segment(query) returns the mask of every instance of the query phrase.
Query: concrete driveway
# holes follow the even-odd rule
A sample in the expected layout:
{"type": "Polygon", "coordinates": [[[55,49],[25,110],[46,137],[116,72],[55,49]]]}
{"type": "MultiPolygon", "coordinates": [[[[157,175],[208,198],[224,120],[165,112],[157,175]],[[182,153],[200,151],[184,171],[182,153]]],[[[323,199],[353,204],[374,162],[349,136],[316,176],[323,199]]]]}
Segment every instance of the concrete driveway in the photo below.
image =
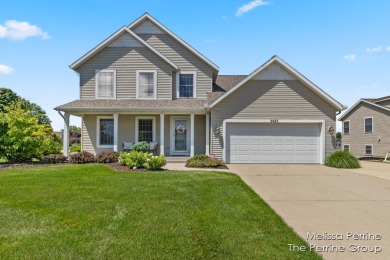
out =
{"type": "MultiPolygon", "coordinates": [[[[316,251],[321,253],[325,259],[390,259],[390,179],[376,177],[369,173],[375,172],[380,175],[385,174],[380,171],[360,170],[361,172],[335,169],[320,165],[281,165],[259,164],[255,165],[231,164],[228,166],[232,172],[236,173],[264,199],[298,234],[310,244],[320,246],[316,251]],[[319,240],[324,233],[337,235],[338,240],[319,240]],[[313,234],[321,235],[314,240],[313,234]]],[[[384,170],[389,169],[388,173],[390,176],[390,165],[382,165],[384,170]]],[[[325,234],[325,239],[330,237],[325,234]]]]}

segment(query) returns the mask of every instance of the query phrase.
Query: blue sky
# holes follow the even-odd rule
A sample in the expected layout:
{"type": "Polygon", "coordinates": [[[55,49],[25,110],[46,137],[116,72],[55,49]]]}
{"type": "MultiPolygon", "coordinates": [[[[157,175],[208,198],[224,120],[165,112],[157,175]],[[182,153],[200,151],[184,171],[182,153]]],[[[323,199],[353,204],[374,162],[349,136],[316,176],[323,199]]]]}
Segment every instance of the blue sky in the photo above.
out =
{"type": "MultiPolygon", "coordinates": [[[[390,9],[390,0],[359,1],[353,0],[276,0],[184,1],[154,0],[130,1],[72,0],[62,1],[43,0],[37,1],[13,1],[2,1],[0,15],[0,86],[9,88],[26,98],[42,106],[47,112],[56,131],[64,127],[62,119],[52,108],[56,106],[77,99],[79,92],[78,77],[68,66],[119,28],[130,23],[145,12],[149,13],[220,67],[220,74],[249,74],[273,55],[279,56],[340,102],[350,107],[362,97],[378,97],[390,95],[390,17],[388,13],[390,9]]],[[[72,117],[71,124],[80,125],[80,120],[72,117]]]]}

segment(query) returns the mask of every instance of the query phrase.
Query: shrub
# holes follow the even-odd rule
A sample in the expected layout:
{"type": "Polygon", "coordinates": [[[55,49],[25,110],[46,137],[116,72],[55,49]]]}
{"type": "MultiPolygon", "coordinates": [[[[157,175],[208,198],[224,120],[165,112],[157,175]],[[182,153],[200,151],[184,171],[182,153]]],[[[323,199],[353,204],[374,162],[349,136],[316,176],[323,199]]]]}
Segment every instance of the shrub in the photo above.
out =
{"type": "Polygon", "coordinates": [[[71,153],[76,152],[80,152],[81,150],[81,144],[74,144],[70,147],[70,151],[71,153]]]}
{"type": "Polygon", "coordinates": [[[143,167],[146,160],[146,158],[145,153],[137,151],[132,151],[128,153],[126,152],[122,152],[118,158],[120,163],[124,165],[128,166],[131,168],[139,168],[143,167]]]}
{"type": "Polygon", "coordinates": [[[336,151],[329,155],[326,159],[326,160],[325,164],[328,166],[338,168],[360,168],[360,164],[358,160],[355,156],[348,152],[344,151],[336,151]]]}
{"type": "Polygon", "coordinates": [[[66,157],[62,154],[51,154],[44,156],[42,160],[43,162],[51,164],[62,163],[64,163],[66,161],[66,157]]]}
{"type": "Polygon", "coordinates": [[[208,156],[203,154],[198,154],[200,155],[196,155],[187,160],[186,165],[186,167],[188,167],[203,168],[208,167],[226,167],[225,163],[223,161],[216,159],[214,159],[208,156]]]}
{"type": "Polygon", "coordinates": [[[144,167],[149,170],[157,170],[166,165],[166,160],[164,156],[164,155],[155,156],[154,157],[152,153],[147,153],[146,156],[146,160],[144,164],[144,167]]]}
{"type": "Polygon", "coordinates": [[[95,158],[94,155],[88,152],[84,151],[80,152],[79,152],[71,154],[70,157],[69,162],[72,163],[79,164],[90,163],[95,162],[95,158]]]}
{"type": "Polygon", "coordinates": [[[15,103],[8,107],[4,107],[4,112],[0,112],[0,158],[5,157],[9,162],[18,161],[28,161],[33,158],[42,159],[44,155],[56,153],[59,153],[61,146],[53,133],[51,126],[48,124],[40,124],[38,119],[32,116],[30,110],[24,110],[21,101],[15,103]]]}
{"type": "Polygon", "coordinates": [[[118,162],[118,158],[119,154],[117,152],[113,151],[108,151],[110,152],[103,152],[98,155],[96,159],[97,162],[100,163],[111,163],[118,162]]]}
{"type": "Polygon", "coordinates": [[[148,142],[144,141],[140,142],[138,142],[134,144],[133,145],[131,148],[132,151],[145,152],[143,153],[149,152],[150,148],[150,144],[148,142]]]}

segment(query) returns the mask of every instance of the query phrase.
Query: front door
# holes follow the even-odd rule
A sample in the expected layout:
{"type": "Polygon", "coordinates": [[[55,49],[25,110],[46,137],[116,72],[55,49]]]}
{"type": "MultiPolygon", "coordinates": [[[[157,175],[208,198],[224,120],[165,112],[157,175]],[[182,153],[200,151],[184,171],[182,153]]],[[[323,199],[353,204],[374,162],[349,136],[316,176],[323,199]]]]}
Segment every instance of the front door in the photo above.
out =
{"type": "Polygon", "coordinates": [[[172,155],[188,155],[189,153],[189,134],[190,136],[189,129],[190,129],[189,124],[189,120],[185,117],[173,117],[171,120],[171,151],[172,155]]]}

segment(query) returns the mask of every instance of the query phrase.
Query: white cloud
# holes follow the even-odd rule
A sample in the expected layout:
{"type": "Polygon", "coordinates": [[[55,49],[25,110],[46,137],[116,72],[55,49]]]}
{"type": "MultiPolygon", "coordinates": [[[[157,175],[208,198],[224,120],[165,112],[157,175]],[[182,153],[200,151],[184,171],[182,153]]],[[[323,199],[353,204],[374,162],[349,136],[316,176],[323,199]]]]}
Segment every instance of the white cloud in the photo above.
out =
{"type": "Polygon", "coordinates": [[[0,25],[0,38],[6,38],[14,40],[23,40],[30,37],[40,37],[40,38],[45,40],[50,38],[47,32],[44,32],[41,28],[36,25],[32,25],[27,22],[22,22],[14,20],[8,20],[3,24],[5,25],[0,25]]]}
{"type": "Polygon", "coordinates": [[[239,7],[236,13],[236,16],[240,17],[241,16],[245,13],[249,12],[250,11],[258,6],[264,6],[269,4],[269,2],[265,2],[264,0],[255,0],[251,2],[243,5],[244,6],[239,7]]]}
{"type": "Polygon", "coordinates": [[[378,52],[382,50],[382,46],[377,46],[379,47],[367,48],[366,51],[369,52],[378,52]]]}
{"type": "Polygon", "coordinates": [[[0,64],[0,74],[9,74],[13,72],[15,70],[11,67],[6,65],[0,64]]]}
{"type": "Polygon", "coordinates": [[[386,49],[388,51],[390,51],[390,46],[387,46],[386,49]]]}
{"type": "Polygon", "coordinates": [[[356,60],[357,56],[356,54],[348,54],[350,55],[345,55],[344,58],[344,60],[348,61],[352,61],[356,60]]]}

